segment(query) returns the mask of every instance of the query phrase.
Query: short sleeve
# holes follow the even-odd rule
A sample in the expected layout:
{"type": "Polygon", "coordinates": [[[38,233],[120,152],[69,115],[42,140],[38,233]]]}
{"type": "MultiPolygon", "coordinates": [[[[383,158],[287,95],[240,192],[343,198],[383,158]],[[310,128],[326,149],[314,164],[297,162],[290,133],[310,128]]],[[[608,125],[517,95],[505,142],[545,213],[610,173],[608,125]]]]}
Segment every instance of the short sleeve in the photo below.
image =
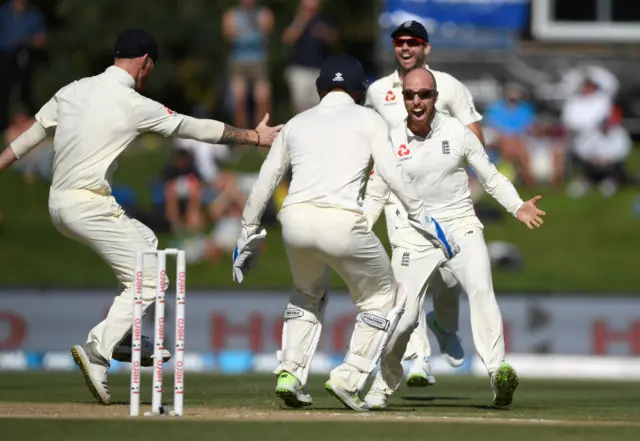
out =
{"type": "Polygon", "coordinates": [[[182,115],[155,101],[142,96],[138,94],[138,99],[135,105],[135,109],[137,120],[137,129],[140,133],[151,132],[167,137],[172,135],[183,120],[182,115]]]}
{"type": "Polygon", "coordinates": [[[41,108],[35,116],[36,121],[43,127],[46,129],[53,128],[57,127],[58,107],[57,102],[57,98],[58,97],[54,96],[41,108]]]}

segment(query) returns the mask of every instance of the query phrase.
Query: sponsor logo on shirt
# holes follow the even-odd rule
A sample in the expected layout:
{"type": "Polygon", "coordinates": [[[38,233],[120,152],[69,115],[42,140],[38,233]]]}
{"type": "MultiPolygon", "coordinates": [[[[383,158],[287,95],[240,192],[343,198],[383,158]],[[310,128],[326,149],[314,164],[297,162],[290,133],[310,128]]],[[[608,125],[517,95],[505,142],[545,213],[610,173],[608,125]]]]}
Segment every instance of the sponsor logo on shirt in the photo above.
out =
{"type": "Polygon", "coordinates": [[[401,261],[401,266],[405,267],[409,267],[410,265],[410,254],[409,252],[405,252],[402,254],[401,261]]]}
{"type": "Polygon", "coordinates": [[[451,153],[449,141],[445,140],[443,140],[442,143],[442,154],[446,154],[447,155],[451,153]]]}
{"type": "Polygon", "coordinates": [[[391,90],[390,90],[386,93],[385,97],[385,101],[387,102],[394,101],[396,98],[395,93],[391,90]]]}
{"type": "Polygon", "coordinates": [[[398,156],[400,158],[400,162],[411,158],[411,150],[404,144],[402,144],[398,150],[397,152],[398,156]]]}

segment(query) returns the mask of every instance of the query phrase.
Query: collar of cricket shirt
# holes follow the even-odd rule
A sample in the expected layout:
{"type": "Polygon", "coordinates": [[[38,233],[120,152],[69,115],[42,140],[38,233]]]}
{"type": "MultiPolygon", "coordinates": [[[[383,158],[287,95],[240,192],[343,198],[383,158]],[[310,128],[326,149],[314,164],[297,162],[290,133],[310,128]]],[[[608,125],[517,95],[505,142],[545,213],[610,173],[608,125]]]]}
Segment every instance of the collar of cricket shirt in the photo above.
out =
{"type": "Polygon", "coordinates": [[[121,68],[116,66],[111,66],[106,69],[105,73],[111,78],[115,79],[118,82],[122,84],[127,87],[134,88],[135,86],[135,79],[127,72],[121,68]]]}
{"type": "MultiPolygon", "coordinates": [[[[402,89],[403,85],[403,81],[400,78],[398,70],[397,69],[393,72],[392,77],[392,88],[398,88],[402,89]]],[[[424,67],[425,69],[430,70],[429,65],[425,63],[424,67]]]]}
{"type": "Polygon", "coordinates": [[[431,130],[427,136],[428,137],[422,137],[412,132],[408,127],[408,116],[405,120],[404,126],[407,139],[409,143],[415,140],[422,142],[430,139],[439,128],[441,124],[442,120],[440,113],[437,110],[431,123],[431,130]]]}
{"type": "Polygon", "coordinates": [[[344,92],[340,91],[332,91],[326,94],[321,101],[321,105],[329,105],[329,106],[341,104],[351,103],[355,103],[354,99],[348,94],[344,92]]]}

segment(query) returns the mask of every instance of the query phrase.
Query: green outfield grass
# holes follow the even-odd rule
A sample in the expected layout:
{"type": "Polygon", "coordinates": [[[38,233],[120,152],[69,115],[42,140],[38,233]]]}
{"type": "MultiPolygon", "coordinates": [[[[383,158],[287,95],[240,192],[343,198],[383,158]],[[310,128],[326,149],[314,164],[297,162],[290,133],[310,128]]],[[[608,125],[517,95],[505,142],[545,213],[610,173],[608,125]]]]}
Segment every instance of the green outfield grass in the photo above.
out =
{"type": "MultiPolygon", "coordinates": [[[[540,206],[548,212],[545,225],[540,230],[530,231],[508,215],[497,223],[487,223],[486,240],[502,240],[514,243],[522,252],[524,268],[516,273],[498,269],[494,273],[494,283],[497,291],[588,292],[620,292],[637,293],[640,285],[640,272],[634,269],[639,259],[640,220],[633,215],[633,205],[640,194],[639,190],[625,190],[609,200],[594,192],[583,199],[571,200],[562,191],[545,188],[537,189],[520,189],[524,199],[539,193],[543,195],[540,206]]],[[[18,287],[115,288],[116,284],[110,269],[89,249],[63,237],[55,231],[49,219],[47,208],[48,187],[44,184],[24,185],[18,176],[10,172],[0,177],[0,209],[4,218],[4,226],[0,240],[0,266],[4,269],[0,285],[18,287]]],[[[230,257],[216,266],[209,264],[190,265],[188,283],[191,288],[219,288],[288,289],[290,276],[278,227],[270,227],[266,253],[262,257],[256,269],[240,287],[232,282],[230,257]]],[[[148,183],[153,178],[159,176],[171,152],[156,136],[142,141],[121,159],[115,177],[117,183],[130,185],[138,190],[143,205],[149,205],[148,183]]],[[[260,153],[251,153],[237,166],[244,171],[257,170],[263,157],[260,153]]],[[[636,149],[629,164],[636,173],[640,173],[640,149],[636,149]]],[[[382,218],[376,228],[379,237],[387,244],[384,222],[382,218]]],[[[334,287],[344,288],[342,282],[334,275],[332,281],[334,287]]],[[[168,245],[168,237],[160,236],[161,248],[168,245]]],[[[494,204],[488,196],[481,203],[494,204]]]]}
{"type": "MultiPolygon", "coordinates": [[[[128,375],[113,375],[110,384],[114,404],[108,407],[94,404],[78,372],[68,373],[3,373],[0,377],[0,426],[3,440],[41,439],[70,441],[128,439],[143,441],[162,438],[193,440],[205,439],[262,440],[303,439],[307,441],[344,440],[405,440],[446,439],[450,441],[507,439],[512,440],[636,440],[640,435],[639,407],[640,387],[637,383],[611,382],[521,380],[512,410],[498,410],[492,407],[488,381],[484,379],[440,376],[436,385],[427,389],[401,389],[391,401],[389,411],[361,414],[347,410],[321,388],[325,377],[311,377],[309,390],[315,401],[312,407],[301,411],[284,409],[273,393],[275,377],[271,375],[252,375],[232,376],[187,374],[186,379],[186,417],[130,420],[128,416],[128,375]]],[[[143,377],[143,400],[150,399],[150,374],[143,377]]]]}

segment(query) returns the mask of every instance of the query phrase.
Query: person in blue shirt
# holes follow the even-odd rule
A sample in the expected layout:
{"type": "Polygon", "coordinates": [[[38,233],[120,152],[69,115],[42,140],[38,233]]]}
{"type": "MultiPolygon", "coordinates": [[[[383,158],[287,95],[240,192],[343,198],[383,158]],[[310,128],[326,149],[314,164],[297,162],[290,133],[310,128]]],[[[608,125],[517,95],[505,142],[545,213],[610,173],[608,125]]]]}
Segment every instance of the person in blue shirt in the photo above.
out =
{"type": "Polygon", "coordinates": [[[32,100],[32,80],[34,51],[40,49],[45,45],[47,37],[44,19],[40,11],[29,4],[29,0],[11,0],[0,6],[0,129],[4,130],[8,125],[8,114],[10,106],[10,99],[12,90],[15,83],[19,83],[21,103],[32,115],[36,112],[32,100]]]}
{"type": "Polygon", "coordinates": [[[234,113],[234,123],[237,127],[244,128],[249,127],[249,122],[247,100],[249,87],[252,87],[253,97],[255,105],[255,118],[258,122],[264,115],[270,111],[271,103],[271,84],[269,80],[268,51],[268,38],[274,26],[274,16],[270,9],[258,6],[256,0],[240,0],[239,5],[228,10],[223,17],[223,35],[230,44],[230,52],[228,62],[229,73],[231,77],[231,88],[233,97],[234,113]]]}
{"type": "Polygon", "coordinates": [[[536,120],[535,110],[531,104],[524,100],[524,91],[521,86],[515,83],[507,83],[504,90],[504,98],[493,103],[488,107],[485,116],[486,125],[498,132],[498,146],[502,159],[512,163],[519,169],[524,183],[530,185],[535,183],[531,172],[529,153],[524,139],[533,127],[536,120]]]}

